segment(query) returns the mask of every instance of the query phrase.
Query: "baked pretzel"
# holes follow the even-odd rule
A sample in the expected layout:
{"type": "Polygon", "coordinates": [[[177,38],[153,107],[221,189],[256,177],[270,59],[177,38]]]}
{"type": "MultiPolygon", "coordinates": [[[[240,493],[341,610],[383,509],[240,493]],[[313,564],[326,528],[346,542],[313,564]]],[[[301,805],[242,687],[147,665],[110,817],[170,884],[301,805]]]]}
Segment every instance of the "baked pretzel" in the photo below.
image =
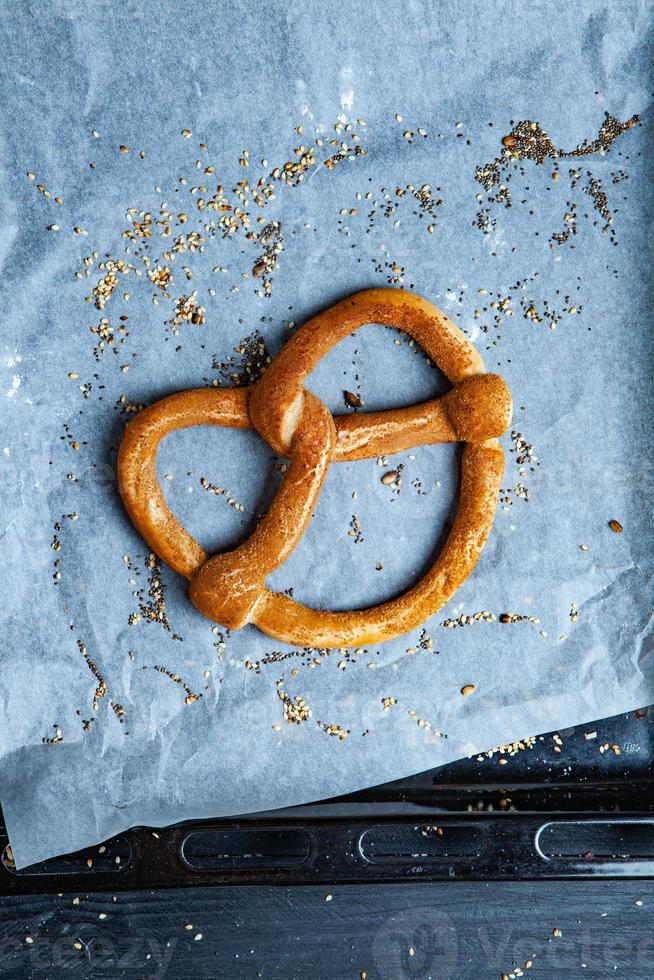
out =
{"type": "Polygon", "coordinates": [[[143,410],[128,424],[118,453],[118,482],[129,518],[155,554],[190,581],[189,596],[198,610],[223,626],[236,629],[252,622],[271,637],[293,644],[319,648],[358,646],[388,640],[417,627],[444,605],[473,569],[492,526],[505,458],[498,440],[510,424],[512,407],[509,389],[499,376],[485,373],[482,358],[460,329],[427,300],[399,289],[373,289],[353,295],[309,320],[286,344],[254,387],[225,389],[203,388],[176,393],[143,410]],[[463,441],[459,508],[448,538],[431,568],[419,582],[401,596],[369,609],[337,612],[311,609],[265,587],[265,578],[286,560],[301,538],[312,515],[330,463],[378,457],[423,444],[463,441]],[[275,451],[291,461],[271,506],[249,539],[231,551],[209,557],[168,508],[156,475],[155,461],[159,441],[170,432],[198,424],[256,429],[275,451]],[[305,380],[325,354],[338,342],[367,322],[397,327],[412,337],[454,386],[445,396],[412,407],[333,417],[322,401],[304,387],[305,380]]]}

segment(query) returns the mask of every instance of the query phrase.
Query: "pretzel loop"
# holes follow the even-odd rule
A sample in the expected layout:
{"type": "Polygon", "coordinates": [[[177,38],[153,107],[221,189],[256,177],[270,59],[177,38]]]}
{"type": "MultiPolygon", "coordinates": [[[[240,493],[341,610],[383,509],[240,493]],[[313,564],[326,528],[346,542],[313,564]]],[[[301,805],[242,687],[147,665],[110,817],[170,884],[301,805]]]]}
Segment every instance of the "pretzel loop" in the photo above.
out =
{"type": "Polygon", "coordinates": [[[511,397],[504,381],[496,375],[485,374],[482,359],[465,335],[427,300],[399,290],[383,289],[358,293],[308,321],[274,359],[257,385],[246,389],[200,389],[174,394],[143,411],[128,425],[118,455],[119,489],[133,524],[156,554],[190,580],[189,597],[200,612],[227,627],[238,628],[250,622],[277,639],[306,646],[337,647],[384,641],[416,627],[443,605],[473,569],[492,526],[504,462],[503,451],[496,439],[510,425],[511,397]],[[464,441],[459,509],[448,539],[429,572],[404,595],[371,609],[342,612],[312,610],[266,588],[265,577],[281,565],[299,542],[312,515],[330,463],[374,457],[423,444],[464,441]],[[210,558],[168,509],[156,476],[156,451],[161,438],[177,429],[202,423],[256,429],[277,453],[290,456],[290,464],[272,504],[249,539],[235,549],[210,558]],[[304,382],[320,359],[344,337],[369,321],[397,327],[412,336],[455,386],[443,397],[416,406],[388,411],[333,417],[321,400],[304,388],[304,382]]]}
{"type": "Polygon", "coordinates": [[[291,439],[290,452],[291,462],[280,487],[268,511],[248,540],[232,551],[217,555],[205,562],[190,581],[189,596],[200,612],[230,628],[239,628],[253,620],[257,607],[265,593],[265,578],[285,561],[302,536],[315,508],[329,465],[336,436],[333,418],[324,404],[314,395],[307,393],[291,439]]]}

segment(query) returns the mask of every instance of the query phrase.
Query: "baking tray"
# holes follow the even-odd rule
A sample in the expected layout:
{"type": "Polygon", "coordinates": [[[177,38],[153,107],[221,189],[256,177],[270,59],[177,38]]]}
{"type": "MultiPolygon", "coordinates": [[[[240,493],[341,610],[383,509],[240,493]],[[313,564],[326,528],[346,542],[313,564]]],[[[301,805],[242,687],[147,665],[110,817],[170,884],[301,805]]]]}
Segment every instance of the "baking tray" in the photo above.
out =
{"type": "Polygon", "coordinates": [[[220,820],[188,822],[164,829],[138,827],[101,845],[18,871],[13,868],[5,829],[0,819],[0,895],[100,891],[228,884],[323,884],[368,882],[573,878],[654,877],[654,706],[577,728],[529,739],[394,782],[323,802],[220,820]]]}

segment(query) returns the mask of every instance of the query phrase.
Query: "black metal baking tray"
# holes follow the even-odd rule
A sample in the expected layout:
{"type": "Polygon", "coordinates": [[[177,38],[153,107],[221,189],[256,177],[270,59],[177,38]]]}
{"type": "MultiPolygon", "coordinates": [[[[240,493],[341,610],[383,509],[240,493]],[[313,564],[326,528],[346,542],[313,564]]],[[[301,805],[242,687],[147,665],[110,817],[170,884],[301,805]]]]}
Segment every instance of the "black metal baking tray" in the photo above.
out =
{"type": "Polygon", "coordinates": [[[654,706],[534,740],[435,769],[416,776],[319,803],[225,819],[191,822],[164,829],[140,827],[93,848],[17,871],[12,865],[5,829],[0,820],[0,894],[103,891],[222,884],[306,884],[313,883],[572,878],[577,877],[654,877],[654,706]]]}

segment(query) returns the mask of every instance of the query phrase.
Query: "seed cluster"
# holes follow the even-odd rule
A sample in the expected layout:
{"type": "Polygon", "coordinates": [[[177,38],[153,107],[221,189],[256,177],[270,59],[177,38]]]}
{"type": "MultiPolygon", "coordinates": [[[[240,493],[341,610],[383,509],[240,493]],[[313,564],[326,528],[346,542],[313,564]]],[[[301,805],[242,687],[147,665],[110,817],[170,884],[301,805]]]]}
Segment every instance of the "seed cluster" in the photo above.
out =
{"type": "MultiPolygon", "coordinates": [[[[194,693],[188,684],[176,673],[161,665],[155,664],[153,669],[167,677],[181,687],[185,693],[185,703],[188,705],[192,704],[201,699],[203,695],[194,693]]],[[[147,666],[144,666],[143,670],[147,670],[147,666]]]]}
{"type": "Polygon", "coordinates": [[[100,263],[99,268],[106,271],[93,289],[93,294],[95,305],[98,310],[103,310],[113,295],[119,281],[118,274],[125,274],[128,270],[126,265],[121,259],[108,259],[104,262],[100,263]]]}
{"type": "MultiPolygon", "coordinates": [[[[79,516],[77,512],[72,512],[67,514],[63,514],[59,520],[54,522],[53,526],[54,532],[51,544],[51,549],[57,553],[60,553],[62,548],[62,542],[60,537],[65,521],[77,522],[79,516]]],[[[62,577],[62,561],[61,557],[57,557],[53,563],[54,571],[52,577],[54,585],[59,585],[62,577]]]]}
{"type": "MultiPolygon", "coordinates": [[[[542,167],[548,159],[553,165],[552,179],[557,183],[561,173],[559,166],[562,159],[574,157],[603,156],[608,153],[615,141],[639,122],[640,116],[633,116],[623,123],[607,112],[596,139],[580,143],[572,150],[557,149],[541,125],[528,118],[514,124],[511,132],[502,138],[502,152],[490,163],[482,164],[477,167],[475,177],[486,193],[485,203],[477,213],[475,225],[487,235],[495,226],[498,221],[491,215],[494,206],[509,208],[513,205],[510,184],[515,172],[525,176],[524,161],[529,160],[542,167]]],[[[588,182],[582,190],[591,197],[596,209],[604,219],[603,231],[609,231],[613,222],[606,193],[597,178],[587,169],[588,182]]],[[[570,226],[561,231],[553,233],[550,239],[551,247],[566,244],[577,231],[573,205],[569,201],[569,209],[565,216],[570,226]]],[[[571,191],[576,187],[575,171],[569,171],[571,191]]],[[[479,194],[476,199],[484,201],[483,195],[479,194]]]]}
{"type": "Polygon", "coordinates": [[[318,721],[317,724],[325,733],[331,736],[336,737],[341,741],[345,740],[351,732],[351,729],[346,729],[339,724],[329,723],[318,721]]]}
{"type": "Polygon", "coordinates": [[[433,639],[426,629],[422,627],[416,646],[411,646],[407,648],[406,653],[411,656],[422,650],[438,654],[439,651],[434,651],[433,643],[433,639]]]}
{"type": "Polygon", "coordinates": [[[278,266],[279,256],[284,247],[281,221],[272,221],[264,226],[257,237],[262,252],[252,267],[252,274],[255,279],[261,279],[265,295],[270,296],[272,292],[272,274],[278,266]]]}
{"type": "MultiPolygon", "coordinates": [[[[182,637],[173,630],[166,611],[165,586],[161,573],[161,560],[152,552],[143,561],[144,569],[148,572],[147,593],[145,587],[136,588],[132,593],[138,602],[138,613],[131,613],[128,619],[128,624],[134,626],[142,621],[161,625],[166,632],[170,633],[173,640],[181,641],[182,637]]],[[[136,585],[137,579],[141,574],[141,568],[127,555],[123,555],[123,560],[132,576],[129,584],[136,585]]]]}
{"type": "Polygon", "coordinates": [[[205,315],[206,311],[204,307],[198,303],[196,290],[187,296],[181,295],[176,302],[174,314],[172,321],[173,326],[172,332],[175,336],[179,335],[178,327],[184,322],[196,325],[201,325],[205,323],[205,315]]]}
{"type": "Polygon", "coordinates": [[[260,378],[271,360],[264,338],[259,331],[255,331],[244,337],[234,349],[237,358],[231,357],[225,361],[220,361],[217,355],[213,355],[212,368],[219,373],[217,378],[212,382],[217,386],[233,386],[240,387],[255,384],[260,378]]]}
{"type": "Polygon", "coordinates": [[[478,622],[495,622],[497,617],[492,613],[486,610],[471,614],[463,614],[455,619],[449,618],[440,623],[443,627],[452,629],[469,625],[478,622]]]}
{"type": "Polygon", "coordinates": [[[283,680],[277,681],[277,695],[283,706],[283,716],[285,721],[289,724],[299,725],[310,719],[312,715],[312,710],[301,696],[297,695],[292,697],[285,692],[282,686],[283,680]]]}
{"type": "Polygon", "coordinates": [[[349,526],[348,536],[353,540],[354,544],[361,544],[365,539],[361,530],[361,523],[359,519],[356,515],[352,515],[349,526]]]}
{"type": "Polygon", "coordinates": [[[63,743],[64,739],[60,727],[56,723],[53,725],[54,733],[52,736],[44,736],[41,740],[43,744],[51,745],[63,743]]]}
{"type": "Polygon", "coordinates": [[[229,505],[239,512],[244,513],[246,509],[244,505],[238,502],[230,491],[226,490],[222,487],[212,484],[203,477],[200,480],[200,484],[203,489],[210,493],[221,496],[225,496],[229,505]]]}
{"type": "Polygon", "coordinates": [[[518,474],[522,479],[512,487],[501,488],[499,497],[501,508],[506,511],[512,506],[514,499],[521,499],[525,502],[529,500],[529,488],[523,479],[536,472],[535,469],[541,464],[532,446],[519,431],[514,429],[511,433],[511,443],[510,454],[515,457],[515,461],[518,467],[518,474]]]}
{"type": "Polygon", "coordinates": [[[482,762],[487,758],[490,759],[497,755],[499,756],[498,761],[500,765],[507,765],[507,757],[512,757],[516,755],[520,752],[532,749],[538,740],[536,736],[527,736],[529,737],[489,749],[477,756],[477,761],[482,762]]]}
{"type": "MultiPolygon", "coordinates": [[[[92,708],[95,713],[99,708],[99,702],[108,695],[108,690],[106,682],[96,665],[90,656],[85,644],[78,637],[77,642],[77,646],[85,661],[87,666],[97,681],[97,685],[92,702],[92,708]]],[[[126,715],[124,707],[119,703],[110,698],[109,703],[112,710],[120,722],[122,723],[126,715]]],[[[87,720],[82,720],[82,724],[85,731],[89,731],[95,721],[95,717],[87,720]]],[[[78,709],[77,714],[81,714],[78,709]]],[[[125,734],[130,734],[126,730],[125,734]]],[[[63,741],[63,737],[59,740],[63,741]]]]}
{"type": "Polygon", "coordinates": [[[419,728],[423,730],[433,738],[438,739],[442,738],[447,739],[448,735],[436,727],[428,720],[420,717],[415,709],[408,709],[407,713],[410,718],[414,720],[419,728]]]}
{"type": "MultiPolygon", "coordinates": [[[[276,664],[291,660],[300,660],[300,666],[310,669],[314,669],[320,666],[333,655],[342,658],[337,665],[339,669],[344,670],[349,666],[358,663],[360,658],[370,656],[370,651],[365,648],[306,648],[289,651],[275,651],[265,655],[257,661],[245,660],[244,665],[246,669],[254,671],[257,675],[261,673],[261,668],[272,664],[276,664]]],[[[293,668],[290,672],[292,677],[298,676],[300,668],[293,668]]]]}
{"type": "Polygon", "coordinates": [[[503,624],[511,624],[519,622],[528,622],[534,624],[539,624],[540,622],[539,618],[534,616],[519,614],[511,612],[504,612],[499,617],[499,622],[503,624]]]}

